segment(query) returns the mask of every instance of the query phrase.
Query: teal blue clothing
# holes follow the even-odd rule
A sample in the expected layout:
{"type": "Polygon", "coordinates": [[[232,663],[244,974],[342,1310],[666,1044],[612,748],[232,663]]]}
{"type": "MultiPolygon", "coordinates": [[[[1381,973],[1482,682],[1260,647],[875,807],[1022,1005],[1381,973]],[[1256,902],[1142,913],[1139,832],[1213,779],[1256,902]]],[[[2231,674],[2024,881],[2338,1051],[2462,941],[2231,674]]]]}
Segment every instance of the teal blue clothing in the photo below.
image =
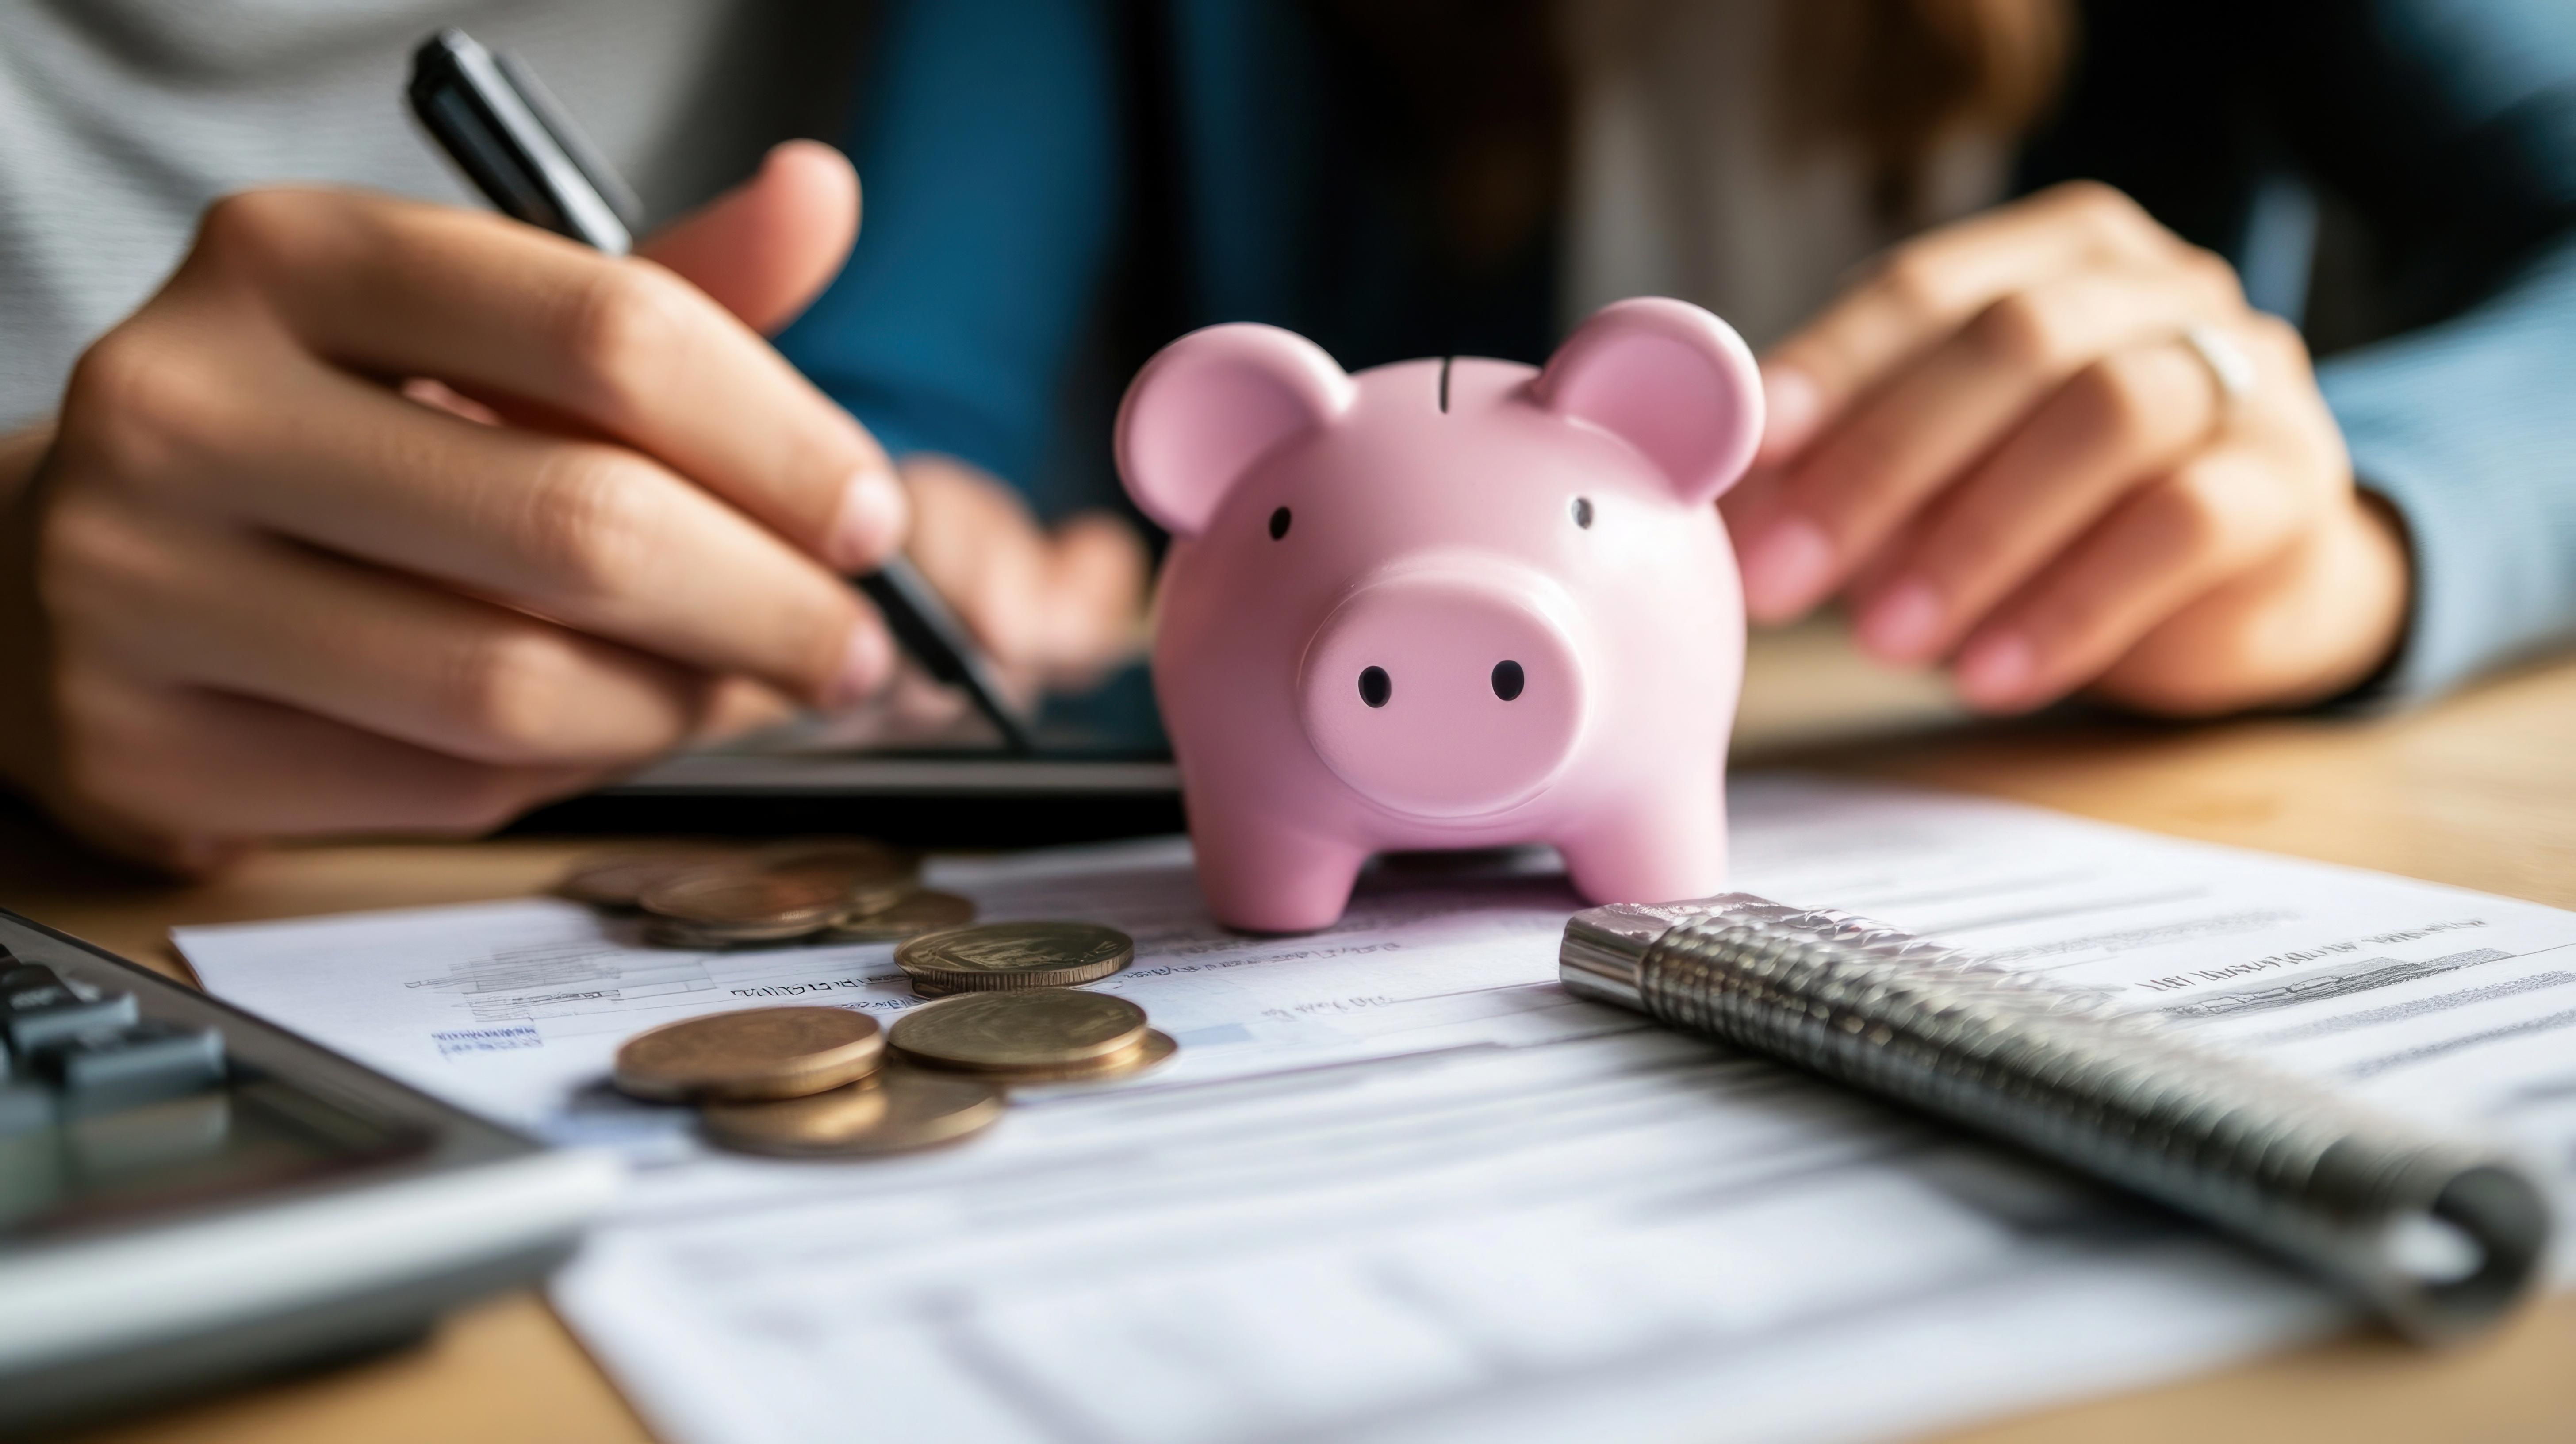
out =
{"type": "MultiPolygon", "coordinates": [[[[954,453],[1029,488],[1044,511],[1105,499],[1106,367],[1126,366],[1181,329],[1220,320],[1268,320],[1312,335],[1350,366],[1443,352],[1540,359],[1550,344],[1555,256],[1544,239],[1485,276],[1460,279],[1433,259],[1391,151],[1386,101],[1289,0],[902,0],[888,7],[851,145],[867,185],[867,224],[848,269],[780,344],[895,450],[954,453]]],[[[2320,203],[2356,238],[2371,340],[2329,356],[2318,371],[2361,478],[2404,517],[2418,566],[2413,618],[2385,692],[2426,695],[2511,656],[2576,637],[2576,2],[2544,0],[2097,0],[2083,6],[2085,47],[2057,116],[2024,147],[2017,179],[2024,190],[2082,175],[2120,186],[2178,232],[2235,259],[2256,302],[2296,318],[2304,305],[2320,203]]]]}

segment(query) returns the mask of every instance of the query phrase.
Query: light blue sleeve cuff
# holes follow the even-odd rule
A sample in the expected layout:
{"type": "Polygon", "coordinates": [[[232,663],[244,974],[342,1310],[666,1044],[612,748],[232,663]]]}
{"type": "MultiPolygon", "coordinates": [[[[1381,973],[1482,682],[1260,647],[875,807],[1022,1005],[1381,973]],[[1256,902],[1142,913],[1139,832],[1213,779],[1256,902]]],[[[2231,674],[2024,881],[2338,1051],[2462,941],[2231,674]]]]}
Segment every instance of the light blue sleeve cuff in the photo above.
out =
{"type": "Polygon", "coordinates": [[[2411,618],[2399,655],[2370,692],[2388,698],[2420,698],[2439,693],[2500,662],[2576,638],[2576,240],[2571,238],[2488,302],[2448,322],[2331,360],[2319,368],[2320,386],[2347,439],[2358,484],[2390,501],[2407,527],[2414,568],[2411,618]]]}

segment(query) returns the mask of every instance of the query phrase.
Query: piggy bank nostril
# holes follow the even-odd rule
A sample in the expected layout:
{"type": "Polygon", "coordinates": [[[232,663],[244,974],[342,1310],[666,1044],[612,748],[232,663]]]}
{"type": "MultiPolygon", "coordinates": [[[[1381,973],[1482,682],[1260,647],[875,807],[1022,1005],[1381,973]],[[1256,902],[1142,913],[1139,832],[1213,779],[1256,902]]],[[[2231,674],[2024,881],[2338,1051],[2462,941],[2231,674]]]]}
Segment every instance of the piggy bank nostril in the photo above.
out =
{"type": "Polygon", "coordinates": [[[1526,679],[1523,667],[1517,661],[1505,660],[1495,665],[1491,673],[1491,686],[1496,696],[1506,702],[1516,699],[1524,689],[1526,679]]]}
{"type": "Polygon", "coordinates": [[[1391,697],[1391,680],[1388,673],[1381,667],[1369,666],[1360,673],[1358,681],[1359,693],[1365,704],[1372,708],[1384,707],[1391,697]]]}

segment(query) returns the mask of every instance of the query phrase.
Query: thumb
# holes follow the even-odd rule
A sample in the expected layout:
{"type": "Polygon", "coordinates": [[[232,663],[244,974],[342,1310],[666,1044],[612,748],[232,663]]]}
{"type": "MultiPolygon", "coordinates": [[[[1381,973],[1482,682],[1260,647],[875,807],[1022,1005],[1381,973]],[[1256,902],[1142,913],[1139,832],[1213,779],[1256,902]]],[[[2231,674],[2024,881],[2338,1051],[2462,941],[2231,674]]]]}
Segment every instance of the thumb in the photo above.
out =
{"type": "Polygon", "coordinates": [[[679,273],[759,332],[773,333],[794,319],[836,275],[857,233],[860,209],[859,179],[847,159],[827,144],[798,139],[771,148],[755,176],[660,230],[638,249],[641,254],[679,273]]]}

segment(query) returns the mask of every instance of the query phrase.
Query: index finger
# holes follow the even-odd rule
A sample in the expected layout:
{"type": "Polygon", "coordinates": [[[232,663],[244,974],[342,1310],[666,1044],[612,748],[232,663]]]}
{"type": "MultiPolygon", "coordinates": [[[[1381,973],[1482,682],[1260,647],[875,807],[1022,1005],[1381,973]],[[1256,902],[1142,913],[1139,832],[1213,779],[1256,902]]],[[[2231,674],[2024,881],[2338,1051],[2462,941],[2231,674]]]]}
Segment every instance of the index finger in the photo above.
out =
{"type": "Polygon", "coordinates": [[[2178,244],[2124,194],[2094,183],[2071,183],[1936,231],[1898,249],[1810,323],[1772,349],[1762,360],[1769,424],[1755,465],[1775,466],[1798,454],[1861,395],[2011,290],[2066,273],[2088,260],[2146,258],[2178,244]]]}
{"type": "Polygon", "coordinates": [[[838,570],[865,570],[891,550],[903,527],[904,505],[891,465],[873,438],[745,325],[696,288],[650,260],[609,258],[547,233],[479,213],[354,193],[307,192],[239,197],[210,215],[204,248],[253,268],[272,304],[307,346],[347,367],[384,376],[427,375],[479,394],[498,394],[534,403],[646,452],[838,570]]]}

